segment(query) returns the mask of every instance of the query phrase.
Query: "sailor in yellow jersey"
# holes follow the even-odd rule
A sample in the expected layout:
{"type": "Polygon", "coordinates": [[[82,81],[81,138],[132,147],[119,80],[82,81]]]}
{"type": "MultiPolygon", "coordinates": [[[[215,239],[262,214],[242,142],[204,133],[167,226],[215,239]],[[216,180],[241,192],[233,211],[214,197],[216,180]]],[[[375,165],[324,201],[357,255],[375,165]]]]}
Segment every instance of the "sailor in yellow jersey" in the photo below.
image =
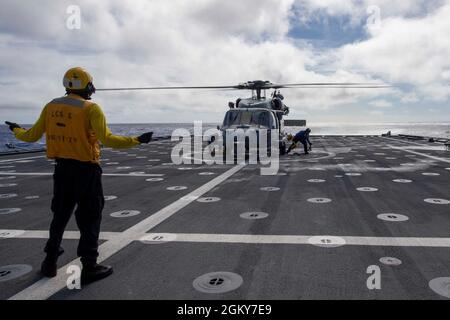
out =
{"type": "Polygon", "coordinates": [[[99,105],[90,101],[92,95],[95,91],[92,75],[80,67],[69,69],[64,76],[63,81],[67,94],[63,97],[54,99],[45,106],[38,120],[31,129],[26,130],[14,123],[7,122],[17,139],[27,142],[37,142],[45,132],[46,136],[47,157],[56,161],[54,177],[54,193],[51,206],[53,217],[50,227],[50,236],[45,248],[46,256],[41,267],[41,273],[48,277],[55,277],[57,273],[57,258],[65,251],[60,247],[65,228],[75,208],[75,217],[81,236],[79,242],[77,253],[83,265],[81,281],[84,284],[104,278],[113,273],[112,267],[97,264],[98,250],[98,242],[104,199],[101,178],[102,170],[99,163],[100,153],[100,142],[107,147],[118,148],[129,148],[142,143],[150,143],[153,133],[149,132],[137,137],[129,137],[113,135],[107,126],[105,117],[99,105]]]}

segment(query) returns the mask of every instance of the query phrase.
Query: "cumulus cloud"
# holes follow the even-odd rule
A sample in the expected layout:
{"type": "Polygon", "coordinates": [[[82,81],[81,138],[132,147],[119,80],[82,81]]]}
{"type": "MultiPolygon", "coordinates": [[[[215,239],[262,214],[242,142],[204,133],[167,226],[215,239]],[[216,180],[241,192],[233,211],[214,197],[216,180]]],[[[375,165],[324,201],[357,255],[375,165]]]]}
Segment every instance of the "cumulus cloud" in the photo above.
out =
{"type": "Polygon", "coordinates": [[[450,4],[446,4],[438,10],[423,18],[408,19],[400,17],[387,18],[382,20],[380,28],[372,34],[371,38],[365,41],[346,45],[338,51],[337,63],[344,68],[355,69],[377,75],[395,83],[406,83],[415,85],[418,91],[431,99],[438,100],[447,100],[450,94],[450,88],[444,72],[450,69],[450,62],[448,58],[450,54],[450,41],[447,35],[450,33],[450,4]]]}
{"type": "Polygon", "coordinates": [[[374,13],[373,6],[379,9],[380,18],[394,17],[415,17],[427,15],[431,11],[443,5],[446,0],[437,0],[433,1],[425,0],[404,0],[400,1],[382,0],[349,0],[345,1],[337,0],[295,0],[295,13],[298,19],[307,24],[321,18],[334,17],[340,17],[344,16],[348,17],[350,26],[354,26],[362,23],[366,23],[370,15],[374,13]]]}
{"type": "MultiPolygon", "coordinates": [[[[248,80],[261,79],[284,83],[295,82],[377,82],[386,81],[411,85],[408,92],[398,89],[371,90],[367,89],[313,89],[285,90],[286,103],[291,106],[293,117],[300,117],[335,108],[341,108],[345,113],[345,106],[381,97],[387,103],[392,103],[392,98],[407,104],[422,99],[448,99],[448,82],[450,71],[448,60],[450,45],[448,41],[449,24],[444,17],[449,16],[448,5],[431,6],[425,1],[409,1],[401,2],[375,1],[382,9],[382,23],[379,30],[367,32],[367,39],[332,49],[321,48],[306,40],[292,38],[288,33],[299,20],[298,9],[300,5],[309,15],[319,10],[331,16],[350,15],[356,21],[366,20],[369,1],[330,1],[258,0],[238,1],[200,0],[184,1],[180,0],[86,1],[56,1],[44,0],[31,2],[3,0],[0,16],[0,117],[25,122],[33,121],[46,101],[63,94],[62,76],[67,68],[77,65],[87,68],[94,75],[96,87],[113,87],[155,85],[232,85],[248,80]],[[78,5],[81,10],[81,30],[71,30],[66,27],[68,5],[78,5]],[[17,106],[13,114],[10,106],[17,106]]],[[[221,121],[228,102],[248,92],[208,91],[98,93],[95,98],[103,107],[110,121],[119,122],[221,121]]]]}
{"type": "Polygon", "coordinates": [[[371,102],[370,101],[370,105],[371,105],[378,108],[388,108],[392,107],[392,103],[388,101],[384,100],[379,100],[371,102]]]}
{"type": "Polygon", "coordinates": [[[407,93],[403,95],[402,94],[400,101],[403,103],[409,103],[418,102],[419,100],[418,96],[414,93],[407,93]]]}

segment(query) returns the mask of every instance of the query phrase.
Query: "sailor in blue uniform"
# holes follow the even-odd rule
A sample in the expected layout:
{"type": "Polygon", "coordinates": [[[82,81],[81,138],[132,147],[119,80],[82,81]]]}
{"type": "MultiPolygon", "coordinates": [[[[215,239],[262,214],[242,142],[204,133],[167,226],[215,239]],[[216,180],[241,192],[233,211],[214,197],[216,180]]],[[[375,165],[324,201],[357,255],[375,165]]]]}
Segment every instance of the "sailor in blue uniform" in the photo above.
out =
{"type": "Polygon", "coordinates": [[[309,151],[311,151],[312,147],[312,143],[310,142],[309,135],[312,129],[308,128],[305,130],[300,131],[294,136],[293,137],[290,133],[288,136],[288,141],[292,141],[291,145],[288,149],[286,153],[287,154],[294,148],[296,147],[299,142],[303,144],[305,154],[309,154],[308,150],[309,151]],[[308,149],[308,145],[309,143],[309,147],[308,149]]]}

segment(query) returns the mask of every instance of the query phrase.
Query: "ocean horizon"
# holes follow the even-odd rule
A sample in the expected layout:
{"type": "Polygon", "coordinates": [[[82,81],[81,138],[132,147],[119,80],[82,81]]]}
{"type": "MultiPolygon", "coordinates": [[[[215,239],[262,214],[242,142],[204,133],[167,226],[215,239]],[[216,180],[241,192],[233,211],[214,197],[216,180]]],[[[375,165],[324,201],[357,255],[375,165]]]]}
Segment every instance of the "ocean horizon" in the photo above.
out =
{"type": "MultiPolygon", "coordinates": [[[[317,135],[380,135],[389,132],[394,135],[403,134],[450,139],[450,121],[448,122],[369,122],[365,123],[329,122],[308,122],[306,125],[312,129],[312,136],[317,135]]],[[[148,131],[153,131],[155,137],[170,136],[174,130],[182,128],[188,130],[193,133],[194,122],[188,123],[110,123],[109,126],[113,133],[119,135],[139,135],[148,131]]],[[[11,151],[6,145],[14,145],[17,150],[29,150],[42,149],[45,144],[45,137],[36,143],[27,143],[19,141],[15,138],[6,125],[0,125],[0,152],[11,151]]],[[[221,123],[206,122],[202,122],[203,131],[216,127],[221,123]]],[[[302,128],[299,127],[286,127],[287,133],[294,133],[302,128]]],[[[31,124],[22,124],[23,127],[28,128],[32,126],[31,124]]]]}

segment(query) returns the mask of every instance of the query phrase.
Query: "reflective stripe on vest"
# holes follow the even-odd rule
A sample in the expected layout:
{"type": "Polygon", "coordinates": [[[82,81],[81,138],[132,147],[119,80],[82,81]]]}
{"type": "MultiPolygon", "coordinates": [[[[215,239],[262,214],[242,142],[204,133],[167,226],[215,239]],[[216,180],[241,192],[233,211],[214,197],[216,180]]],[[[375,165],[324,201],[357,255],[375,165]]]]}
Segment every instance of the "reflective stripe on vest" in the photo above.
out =
{"type": "Polygon", "coordinates": [[[75,107],[83,108],[85,103],[85,101],[80,100],[68,97],[60,97],[62,98],[57,98],[51,101],[50,103],[53,104],[62,104],[69,105],[75,107]]]}

